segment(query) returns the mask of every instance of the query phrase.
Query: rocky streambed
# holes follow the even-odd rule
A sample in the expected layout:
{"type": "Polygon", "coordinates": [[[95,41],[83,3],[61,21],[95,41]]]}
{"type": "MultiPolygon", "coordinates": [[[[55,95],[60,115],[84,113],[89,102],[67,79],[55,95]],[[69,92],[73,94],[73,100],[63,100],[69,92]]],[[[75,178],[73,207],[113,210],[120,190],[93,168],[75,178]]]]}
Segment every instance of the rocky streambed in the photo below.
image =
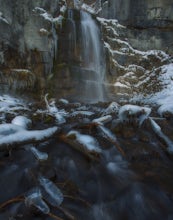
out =
{"type": "Polygon", "coordinates": [[[144,220],[173,219],[173,185],[173,158],[172,154],[173,150],[173,123],[171,111],[157,111],[156,107],[129,105],[129,103],[102,103],[94,104],[70,103],[66,100],[50,100],[45,95],[45,100],[28,104],[18,99],[7,96],[0,96],[1,123],[0,128],[0,199],[0,219],[32,220],[49,219],[100,219],[105,220],[116,219],[120,220],[129,219],[144,220]]]}

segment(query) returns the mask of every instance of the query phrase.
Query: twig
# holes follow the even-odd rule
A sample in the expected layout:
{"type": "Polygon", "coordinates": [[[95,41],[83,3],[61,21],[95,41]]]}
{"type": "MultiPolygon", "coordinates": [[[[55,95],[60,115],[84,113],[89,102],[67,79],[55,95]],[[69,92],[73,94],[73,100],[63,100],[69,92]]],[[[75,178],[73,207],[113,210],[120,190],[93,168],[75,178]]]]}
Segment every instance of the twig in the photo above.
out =
{"type": "MultiPolygon", "coordinates": [[[[5,202],[0,205],[0,209],[1,209],[13,203],[20,202],[24,202],[24,197],[23,196],[19,196],[15,198],[13,198],[5,202]]],[[[63,220],[63,219],[51,213],[48,213],[48,216],[52,217],[54,219],[59,220],[63,220]]]]}
{"type": "Polygon", "coordinates": [[[126,157],[126,155],[124,151],[117,142],[115,143],[114,141],[114,145],[121,154],[125,157],[126,157]]]}
{"type": "Polygon", "coordinates": [[[59,220],[63,220],[63,219],[57,216],[52,213],[49,212],[47,215],[54,219],[59,220]]]}
{"type": "Polygon", "coordinates": [[[63,208],[59,206],[55,207],[62,212],[63,212],[64,215],[70,220],[76,220],[76,219],[70,212],[63,208]]]}
{"type": "Polygon", "coordinates": [[[85,204],[86,206],[91,207],[91,204],[84,200],[80,198],[78,198],[68,195],[64,195],[64,198],[72,199],[73,200],[77,200],[85,204]]]}
{"type": "Polygon", "coordinates": [[[16,202],[21,202],[22,201],[23,203],[24,199],[23,196],[19,196],[15,198],[13,198],[5,202],[0,205],[0,209],[4,208],[6,206],[16,202]]]}

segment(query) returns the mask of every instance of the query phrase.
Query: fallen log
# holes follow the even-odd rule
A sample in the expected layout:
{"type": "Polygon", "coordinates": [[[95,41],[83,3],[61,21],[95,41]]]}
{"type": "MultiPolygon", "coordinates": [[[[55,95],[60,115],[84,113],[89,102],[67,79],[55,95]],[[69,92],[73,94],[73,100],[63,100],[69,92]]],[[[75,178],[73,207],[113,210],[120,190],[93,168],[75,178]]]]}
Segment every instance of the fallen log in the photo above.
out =
{"type": "Polygon", "coordinates": [[[61,130],[57,127],[51,127],[53,128],[49,128],[42,130],[35,130],[31,131],[25,130],[20,130],[8,135],[5,135],[1,136],[0,143],[0,151],[3,152],[1,151],[11,150],[17,147],[22,146],[27,144],[31,144],[40,143],[48,140],[60,131],[61,130]]]}

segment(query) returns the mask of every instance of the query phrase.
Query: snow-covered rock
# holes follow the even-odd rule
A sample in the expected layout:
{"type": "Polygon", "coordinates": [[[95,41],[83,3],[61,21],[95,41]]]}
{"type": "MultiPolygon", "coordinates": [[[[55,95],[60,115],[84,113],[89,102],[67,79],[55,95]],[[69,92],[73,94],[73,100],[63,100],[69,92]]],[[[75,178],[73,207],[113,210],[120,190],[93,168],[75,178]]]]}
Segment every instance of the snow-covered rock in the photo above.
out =
{"type": "Polygon", "coordinates": [[[56,127],[49,128],[42,130],[36,130],[28,131],[24,128],[20,126],[11,124],[1,124],[0,127],[1,135],[0,143],[1,147],[4,146],[9,145],[13,145],[28,142],[40,141],[46,139],[50,137],[57,132],[58,128],[56,127]]]}
{"type": "Polygon", "coordinates": [[[119,109],[120,105],[118,103],[114,102],[110,103],[110,105],[103,111],[102,115],[105,116],[103,115],[108,115],[112,113],[117,113],[119,109]]]}
{"type": "Polygon", "coordinates": [[[12,124],[20,126],[24,128],[25,129],[29,128],[31,126],[32,122],[31,120],[24,116],[16,116],[11,122],[12,124]]]}
{"type": "Polygon", "coordinates": [[[173,116],[173,103],[166,103],[162,105],[161,105],[158,110],[158,113],[161,115],[159,116],[166,117],[173,116]]]}
{"type": "Polygon", "coordinates": [[[121,107],[119,111],[119,118],[121,122],[137,122],[140,127],[144,121],[144,120],[148,118],[151,112],[151,109],[147,107],[142,107],[134,105],[125,105],[121,107]]]}

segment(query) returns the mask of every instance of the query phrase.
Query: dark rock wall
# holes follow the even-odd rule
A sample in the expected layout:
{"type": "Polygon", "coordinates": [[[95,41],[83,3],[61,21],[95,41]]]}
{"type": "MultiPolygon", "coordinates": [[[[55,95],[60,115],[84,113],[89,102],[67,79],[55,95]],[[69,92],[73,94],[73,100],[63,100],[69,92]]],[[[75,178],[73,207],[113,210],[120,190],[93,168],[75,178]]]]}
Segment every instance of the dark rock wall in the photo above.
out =
{"type": "MultiPolygon", "coordinates": [[[[61,92],[66,96],[66,92],[72,94],[76,81],[72,82],[74,77],[80,78],[80,51],[80,38],[78,33],[76,48],[71,48],[70,36],[73,32],[71,23],[68,18],[67,12],[65,13],[63,22],[61,27],[52,26],[52,22],[46,19],[37,11],[32,11],[36,6],[44,9],[54,18],[58,17],[60,13],[60,8],[64,2],[63,0],[18,0],[14,1],[8,0],[0,0],[0,83],[7,83],[10,81],[12,87],[18,72],[22,73],[17,79],[25,81],[30,80],[29,84],[32,88],[36,85],[39,89],[43,89],[47,87],[58,88],[57,93],[61,92]],[[53,51],[57,42],[57,57],[53,51]],[[16,71],[16,69],[25,69],[29,71],[16,71]],[[49,79],[53,79],[53,84],[49,83],[49,79]],[[6,76],[7,80],[4,80],[6,76]]],[[[143,50],[154,49],[161,49],[173,55],[173,47],[172,39],[173,33],[173,0],[155,0],[151,1],[147,0],[102,0],[103,9],[99,16],[107,18],[118,19],[120,23],[124,24],[127,28],[125,37],[127,38],[134,48],[143,50]]],[[[80,13],[76,11],[74,14],[74,18],[76,25],[76,30],[80,32],[80,13]]],[[[67,1],[69,7],[73,7],[73,1],[67,1]]],[[[88,2],[93,4],[93,0],[88,2]]]]}
{"type": "MultiPolygon", "coordinates": [[[[35,7],[39,7],[44,9],[54,17],[59,10],[59,0],[53,0],[52,1],[46,0],[19,0],[15,1],[5,0],[0,0],[0,54],[0,69],[1,73],[6,74],[3,76],[9,78],[10,74],[12,77],[12,69],[29,69],[33,74],[37,76],[40,86],[43,87],[42,82],[44,82],[44,78],[48,69],[52,64],[53,60],[52,53],[53,42],[52,31],[52,24],[42,16],[38,13],[33,11],[35,7]],[[40,33],[43,29],[48,31],[45,33],[40,33]]],[[[13,77],[12,81],[16,80],[13,77]]],[[[31,86],[35,86],[34,84],[31,86]]]]}
{"type": "Polygon", "coordinates": [[[122,22],[127,25],[137,26],[142,27],[161,26],[165,27],[166,26],[173,26],[173,16],[172,12],[173,8],[173,1],[171,0],[152,0],[154,1],[146,0],[109,0],[104,3],[103,4],[103,9],[102,14],[104,17],[111,18],[116,18],[121,22],[122,22]]]}

